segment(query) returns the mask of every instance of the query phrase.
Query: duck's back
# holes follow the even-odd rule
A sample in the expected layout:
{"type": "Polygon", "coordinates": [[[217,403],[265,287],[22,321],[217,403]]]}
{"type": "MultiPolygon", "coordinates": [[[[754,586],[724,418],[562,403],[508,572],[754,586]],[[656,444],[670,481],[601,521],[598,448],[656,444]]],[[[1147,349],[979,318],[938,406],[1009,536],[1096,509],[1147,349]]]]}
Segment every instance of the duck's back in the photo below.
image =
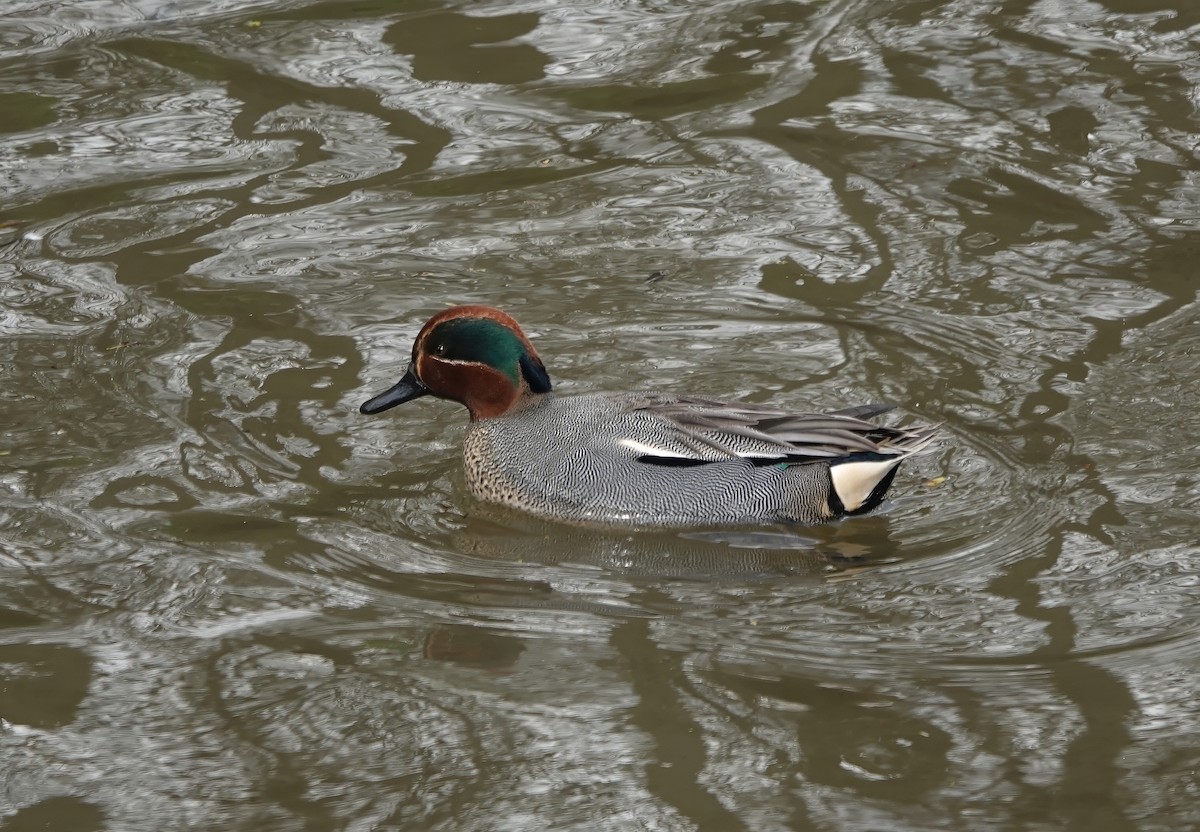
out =
{"type": "MultiPolygon", "coordinates": [[[[822,461],[783,464],[731,457],[728,450],[700,447],[655,408],[681,401],[678,396],[633,394],[598,394],[561,397],[546,394],[503,416],[471,423],[463,446],[467,484],[478,498],[561,520],[606,524],[672,526],[783,521],[813,523],[831,519],[829,465],[822,461]]],[[[768,447],[751,438],[735,439],[741,446],[731,449],[738,454],[751,454],[768,447]]]]}

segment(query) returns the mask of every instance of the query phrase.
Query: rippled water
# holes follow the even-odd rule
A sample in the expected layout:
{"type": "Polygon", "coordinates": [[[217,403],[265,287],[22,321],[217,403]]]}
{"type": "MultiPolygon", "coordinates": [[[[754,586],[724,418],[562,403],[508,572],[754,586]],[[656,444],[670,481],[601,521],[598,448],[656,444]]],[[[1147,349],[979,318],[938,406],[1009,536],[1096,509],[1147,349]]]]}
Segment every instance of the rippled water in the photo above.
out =
{"type": "Polygon", "coordinates": [[[807,2],[475,3],[14,0],[0,9],[0,336],[0,764],[0,829],[667,829],[671,830],[1186,829],[1200,824],[1197,656],[1200,320],[1196,296],[1200,10],[1191,0],[807,2]],[[464,412],[432,399],[368,420],[355,407],[401,372],[416,328],[444,304],[470,301],[502,306],[526,325],[560,390],[657,389],[828,408],[881,399],[946,427],[938,450],[903,468],[886,513],[818,529],[640,534],[568,530],[471,505],[458,472],[464,412]]]}

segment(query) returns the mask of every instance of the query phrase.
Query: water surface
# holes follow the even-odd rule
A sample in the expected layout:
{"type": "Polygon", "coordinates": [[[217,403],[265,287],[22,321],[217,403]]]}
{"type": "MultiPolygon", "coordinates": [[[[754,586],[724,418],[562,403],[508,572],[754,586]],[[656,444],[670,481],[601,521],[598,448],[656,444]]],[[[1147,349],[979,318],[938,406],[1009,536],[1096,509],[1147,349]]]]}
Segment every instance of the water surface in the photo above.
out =
{"type": "Polygon", "coordinates": [[[1199,824],[1196,585],[1200,308],[1196,303],[1200,11],[1185,0],[809,2],[192,2],[13,2],[0,11],[0,337],[0,829],[653,829],[670,830],[1187,829],[1199,824]],[[501,306],[526,325],[560,390],[659,389],[812,408],[891,400],[909,417],[945,422],[943,443],[901,470],[888,511],[827,528],[714,534],[600,533],[533,522],[471,504],[458,471],[465,412],[428,398],[376,419],[359,416],[356,404],[396,379],[424,318],[461,301],[501,306]]]}

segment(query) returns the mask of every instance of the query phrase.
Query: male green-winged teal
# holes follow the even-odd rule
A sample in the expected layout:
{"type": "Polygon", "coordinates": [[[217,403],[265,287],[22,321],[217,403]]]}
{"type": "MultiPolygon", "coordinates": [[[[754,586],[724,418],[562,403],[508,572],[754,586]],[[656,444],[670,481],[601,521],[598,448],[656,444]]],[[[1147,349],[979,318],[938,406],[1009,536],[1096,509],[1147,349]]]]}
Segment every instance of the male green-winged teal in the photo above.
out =
{"type": "Polygon", "coordinates": [[[554,519],[595,524],[673,526],[779,522],[815,523],[868,512],[881,503],[901,462],[931,442],[938,426],[882,427],[863,420],[892,409],[884,405],[865,405],[827,413],[795,413],[775,408],[661,393],[600,393],[557,397],[538,353],[514,319],[498,309],[473,305],[449,308],[432,317],[417,335],[408,370],[396,385],[360,405],[362,414],[375,414],[428,394],[458,402],[467,407],[471,420],[463,443],[466,480],[475,497],[554,519]]]}

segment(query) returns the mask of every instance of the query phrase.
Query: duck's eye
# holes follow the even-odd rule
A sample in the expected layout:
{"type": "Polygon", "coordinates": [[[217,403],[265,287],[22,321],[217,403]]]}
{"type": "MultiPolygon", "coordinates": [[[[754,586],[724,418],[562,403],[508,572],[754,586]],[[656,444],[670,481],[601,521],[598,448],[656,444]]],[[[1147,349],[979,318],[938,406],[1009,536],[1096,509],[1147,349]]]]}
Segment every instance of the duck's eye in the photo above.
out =
{"type": "Polygon", "coordinates": [[[446,355],[447,348],[444,343],[438,343],[433,346],[432,351],[434,355],[441,356],[446,355]]]}

